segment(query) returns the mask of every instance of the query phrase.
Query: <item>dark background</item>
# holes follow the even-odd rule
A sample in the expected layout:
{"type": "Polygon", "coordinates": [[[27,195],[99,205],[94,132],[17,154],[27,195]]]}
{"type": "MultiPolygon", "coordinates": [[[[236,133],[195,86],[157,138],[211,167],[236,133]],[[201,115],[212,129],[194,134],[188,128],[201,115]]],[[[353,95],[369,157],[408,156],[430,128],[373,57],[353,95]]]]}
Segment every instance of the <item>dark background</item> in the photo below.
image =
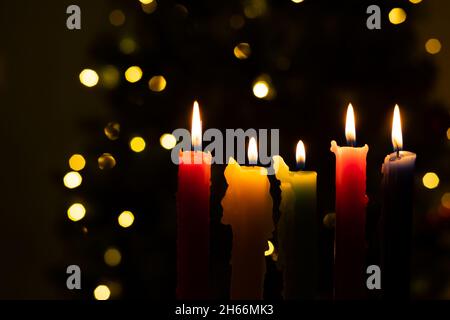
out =
{"type": "MultiPolygon", "coordinates": [[[[0,6],[0,111],[2,151],[1,161],[0,298],[21,299],[91,298],[95,284],[112,279],[123,287],[118,297],[173,297],[174,277],[174,193],[176,189],[176,167],[169,162],[170,153],[159,146],[159,135],[179,127],[188,127],[192,101],[199,98],[205,128],[280,128],[281,154],[292,167],[295,142],[301,137],[307,145],[307,168],[319,172],[319,213],[321,217],[333,211],[333,156],[328,150],[331,138],[344,144],[344,114],[349,101],[355,106],[358,143],[369,143],[368,173],[369,219],[377,220],[379,167],[385,154],[390,152],[390,124],[393,105],[398,102],[402,110],[405,149],[418,153],[415,216],[418,220],[414,237],[413,294],[419,298],[450,298],[448,215],[439,216],[441,195],[449,191],[448,142],[445,132],[449,126],[450,86],[450,54],[446,46],[450,41],[450,4],[443,0],[425,0],[416,6],[404,1],[377,1],[382,9],[382,31],[368,31],[365,26],[367,1],[348,1],[336,3],[321,1],[296,4],[289,1],[268,1],[267,12],[259,18],[247,19],[243,29],[233,31],[228,22],[232,14],[242,14],[246,1],[186,1],[181,4],[189,11],[186,17],[174,1],[161,1],[154,14],[144,15],[137,0],[126,3],[122,1],[83,1],[69,2],[1,1],[0,6]],[[167,75],[168,87],[160,96],[146,94],[146,81],[135,87],[123,81],[115,90],[83,87],[78,80],[78,73],[85,67],[96,68],[105,64],[115,64],[122,73],[128,65],[137,64],[143,68],[145,77],[153,73],[167,75]],[[82,153],[89,163],[83,185],[75,194],[91,204],[87,211],[99,213],[76,225],[66,219],[66,209],[75,195],[63,188],[62,177],[69,169],[66,161],[74,153],[82,153]],[[257,100],[251,92],[252,81],[262,73],[270,74],[278,95],[271,101],[257,100]],[[130,208],[137,213],[136,225],[124,235],[114,231],[114,219],[106,218],[124,208],[130,208]],[[65,290],[65,266],[79,263],[85,276],[82,293],[65,290]],[[123,264],[112,271],[102,262],[103,250],[112,243],[122,248],[123,264]],[[95,160],[102,152],[115,151],[119,166],[106,175],[99,175],[95,160]],[[67,31],[65,10],[70,3],[80,5],[82,12],[82,30],[67,31]],[[128,57],[117,53],[117,40],[124,35],[132,35],[141,46],[137,54],[128,57]],[[148,150],[138,159],[127,148],[128,138],[138,133],[147,139],[148,150]],[[106,140],[102,128],[111,120],[122,122],[123,134],[116,144],[106,140]],[[399,26],[392,26],[386,18],[390,8],[399,5],[408,12],[407,20],[399,26]],[[232,54],[233,46],[242,41],[251,43],[253,53],[248,60],[238,61],[232,54]],[[442,179],[439,188],[429,191],[420,182],[426,171],[436,171],[442,179]],[[123,10],[128,20],[120,27],[111,26],[108,14],[117,7],[123,10]],[[438,55],[426,54],[424,43],[430,36],[439,38],[443,47],[438,55]],[[289,59],[288,67],[280,67],[280,57],[289,59]],[[91,228],[87,237],[79,230],[84,226],[91,228]]],[[[226,228],[220,227],[220,201],[225,187],[221,175],[223,168],[217,167],[213,173],[213,229],[226,238],[226,228]]],[[[332,230],[323,228],[322,237],[324,272],[323,297],[329,296],[332,230]]],[[[228,248],[219,238],[214,240],[218,248],[228,248]]],[[[226,254],[218,254],[217,261],[226,261],[226,254]]],[[[276,297],[277,288],[275,284],[270,288],[276,297]]]]}

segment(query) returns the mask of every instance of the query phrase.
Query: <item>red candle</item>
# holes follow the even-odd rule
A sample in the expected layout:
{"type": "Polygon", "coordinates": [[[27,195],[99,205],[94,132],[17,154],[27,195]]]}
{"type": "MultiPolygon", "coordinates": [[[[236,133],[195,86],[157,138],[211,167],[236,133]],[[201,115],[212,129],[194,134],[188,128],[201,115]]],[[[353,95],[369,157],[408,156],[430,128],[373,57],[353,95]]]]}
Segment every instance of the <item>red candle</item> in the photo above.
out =
{"type": "Polygon", "coordinates": [[[334,294],[336,299],[356,299],[364,297],[366,285],[365,277],[365,258],[366,250],[365,227],[365,211],[368,200],[366,193],[366,157],[368,150],[368,146],[360,147],[353,147],[356,140],[353,106],[350,104],[347,111],[346,132],[347,143],[351,146],[339,147],[335,141],[331,141],[331,151],[336,155],[336,218],[335,239],[334,294]]]}
{"type": "Polygon", "coordinates": [[[178,175],[177,210],[177,299],[208,299],[209,255],[209,230],[210,224],[209,219],[210,215],[209,210],[211,163],[211,154],[202,152],[201,148],[202,136],[198,103],[194,102],[191,137],[194,151],[181,151],[178,175]]]}

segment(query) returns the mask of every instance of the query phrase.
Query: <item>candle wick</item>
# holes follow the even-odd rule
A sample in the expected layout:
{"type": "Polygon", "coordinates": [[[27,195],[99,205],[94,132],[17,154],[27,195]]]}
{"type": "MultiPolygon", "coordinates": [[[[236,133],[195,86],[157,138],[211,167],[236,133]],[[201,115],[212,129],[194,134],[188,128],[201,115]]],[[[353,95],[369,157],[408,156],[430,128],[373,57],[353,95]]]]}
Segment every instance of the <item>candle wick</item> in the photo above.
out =
{"type": "Polygon", "coordinates": [[[402,158],[400,156],[400,149],[398,148],[396,148],[396,155],[397,159],[398,159],[402,158]]]}

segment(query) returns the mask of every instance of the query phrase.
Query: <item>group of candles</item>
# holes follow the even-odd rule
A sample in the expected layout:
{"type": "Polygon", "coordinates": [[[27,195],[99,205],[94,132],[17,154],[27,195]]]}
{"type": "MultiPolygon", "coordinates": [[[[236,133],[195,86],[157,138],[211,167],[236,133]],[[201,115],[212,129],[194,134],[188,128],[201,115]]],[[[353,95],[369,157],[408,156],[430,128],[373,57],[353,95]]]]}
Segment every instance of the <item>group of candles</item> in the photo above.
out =
{"type": "MultiPolygon", "coordinates": [[[[222,223],[231,225],[233,237],[231,260],[231,299],[262,299],[266,266],[264,253],[274,230],[272,214],[273,207],[266,167],[240,165],[234,159],[230,159],[224,173],[228,186],[222,202],[223,214],[222,223]]],[[[194,151],[180,151],[177,200],[177,298],[182,299],[208,299],[210,213],[209,208],[211,164],[211,154],[201,151],[202,130],[198,104],[194,103],[192,124],[192,143],[194,151]]],[[[356,147],[355,123],[352,104],[347,108],[346,137],[348,146],[340,147],[335,141],[331,141],[331,151],[336,155],[336,213],[334,261],[334,294],[337,299],[364,298],[366,289],[366,262],[365,213],[368,200],[366,193],[366,158],[369,146],[356,147]]],[[[280,264],[283,270],[284,284],[283,294],[285,299],[312,299],[317,297],[317,259],[318,253],[316,195],[317,173],[313,171],[290,171],[281,156],[273,156],[274,168],[281,190],[280,218],[277,229],[280,264]]],[[[392,129],[394,153],[387,155],[382,166],[382,179],[383,201],[381,218],[382,230],[382,288],[387,297],[407,296],[409,291],[409,267],[412,212],[412,200],[415,154],[402,150],[402,135],[399,107],[395,105],[392,129]]],[[[250,163],[256,163],[258,157],[256,139],[251,137],[248,147],[248,155],[250,163]]],[[[296,156],[299,167],[304,168],[305,152],[303,142],[298,142],[296,156]]]]}

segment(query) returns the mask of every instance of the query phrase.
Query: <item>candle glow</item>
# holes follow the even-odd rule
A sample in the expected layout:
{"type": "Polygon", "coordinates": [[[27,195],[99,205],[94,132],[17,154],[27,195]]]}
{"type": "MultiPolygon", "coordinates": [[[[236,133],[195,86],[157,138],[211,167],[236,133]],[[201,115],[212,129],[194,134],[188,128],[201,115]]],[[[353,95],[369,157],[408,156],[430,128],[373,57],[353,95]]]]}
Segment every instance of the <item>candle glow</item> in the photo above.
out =
{"type": "Polygon", "coordinates": [[[249,163],[254,164],[256,164],[257,163],[258,155],[256,139],[253,137],[251,137],[249,142],[248,149],[248,155],[249,163]]]}
{"type": "Polygon", "coordinates": [[[192,125],[191,129],[191,133],[192,145],[194,149],[201,148],[202,140],[202,125],[201,121],[200,116],[199,106],[197,101],[195,101],[193,107],[192,125]]]}
{"type": "Polygon", "coordinates": [[[305,163],[306,157],[305,148],[304,144],[302,140],[299,140],[298,144],[297,142],[296,153],[296,158],[297,166],[302,169],[305,167],[305,163]]]}
{"type": "Polygon", "coordinates": [[[352,104],[350,103],[347,108],[346,123],[345,133],[347,142],[348,145],[352,146],[355,144],[356,140],[355,123],[354,112],[352,104]]]}
{"type": "Polygon", "coordinates": [[[401,150],[403,146],[402,135],[401,122],[400,113],[398,105],[396,105],[394,109],[393,121],[392,128],[392,143],[395,151],[399,151],[401,150]]]}

